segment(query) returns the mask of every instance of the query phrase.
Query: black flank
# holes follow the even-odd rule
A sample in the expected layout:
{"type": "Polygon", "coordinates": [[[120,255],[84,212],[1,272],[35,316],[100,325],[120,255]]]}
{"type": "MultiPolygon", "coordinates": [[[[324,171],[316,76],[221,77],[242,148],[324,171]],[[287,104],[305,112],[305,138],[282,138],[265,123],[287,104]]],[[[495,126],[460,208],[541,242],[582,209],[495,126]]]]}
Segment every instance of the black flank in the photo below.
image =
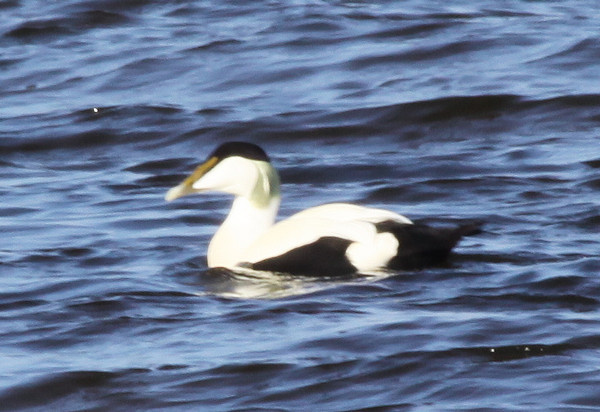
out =
{"type": "Polygon", "coordinates": [[[312,243],[291,250],[282,255],[257,262],[250,265],[251,269],[311,276],[340,276],[355,273],[356,269],[347,259],[345,253],[347,248],[352,242],[346,239],[334,237],[323,237],[312,243]]]}

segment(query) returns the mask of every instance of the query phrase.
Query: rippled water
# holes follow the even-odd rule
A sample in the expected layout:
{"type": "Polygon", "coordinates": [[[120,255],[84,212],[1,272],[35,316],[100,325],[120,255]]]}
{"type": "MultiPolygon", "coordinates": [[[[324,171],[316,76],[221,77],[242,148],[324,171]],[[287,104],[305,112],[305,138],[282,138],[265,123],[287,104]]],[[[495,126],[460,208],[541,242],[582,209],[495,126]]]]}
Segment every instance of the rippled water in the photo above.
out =
{"type": "Polygon", "coordinates": [[[600,408],[600,259],[599,255],[600,123],[600,12],[595,1],[383,2],[256,2],[62,1],[6,0],[0,3],[0,230],[0,410],[435,410],[596,410],[600,408]],[[327,201],[344,201],[383,207],[438,226],[471,219],[486,221],[485,234],[465,240],[447,267],[384,276],[329,279],[246,276],[206,269],[207,243],[231,201],[220,195],[193,196],[167,205],[162,196],[220,142],[233,139],[257,142],[269,152],[284,184],[282,216],[327,201]]]}

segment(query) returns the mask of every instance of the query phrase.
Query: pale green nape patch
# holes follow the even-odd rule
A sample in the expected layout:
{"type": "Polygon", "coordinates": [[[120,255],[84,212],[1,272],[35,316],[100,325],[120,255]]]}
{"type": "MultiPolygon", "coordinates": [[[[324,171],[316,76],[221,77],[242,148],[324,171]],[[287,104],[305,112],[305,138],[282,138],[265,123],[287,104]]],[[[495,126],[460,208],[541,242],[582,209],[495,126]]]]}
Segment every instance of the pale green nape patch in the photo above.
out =
{"type": "Polygon", "coordinates": [[[280,180],[277,171],[267,162],[261,161],[257,161],[256,164],[259,174],[256,184],[253,189],[250,199],[255,205],[262,208],[269,206],[272,198],[280,196],[280,180]]]}

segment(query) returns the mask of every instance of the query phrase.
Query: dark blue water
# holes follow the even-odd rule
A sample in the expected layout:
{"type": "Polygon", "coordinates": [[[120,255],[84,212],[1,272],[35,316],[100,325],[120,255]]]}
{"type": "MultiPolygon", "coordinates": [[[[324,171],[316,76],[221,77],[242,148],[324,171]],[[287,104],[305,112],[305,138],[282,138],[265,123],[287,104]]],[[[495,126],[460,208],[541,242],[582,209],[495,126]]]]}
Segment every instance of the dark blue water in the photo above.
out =
{"type": "Polygon", "coordinates": [[[122,0],[66,1],[3,0],[0,9],[0,410],[174,410],[256,410],[533,411],[600,410],[600,10],[596,1],[366,2],[339,1],[255,2],[122,0]],[[266,148],[283,179],[283,216],[328,201],[344,201],[387,208],[437,226],[473,218],[486,222],[485,234],[464,240],[447,266],[386,276],[341,279],[255,278],[206,269],[207,242],[226,212],[231,199],[217,195],[193,196],[168,205],[162,197],[218,144],[231,139],[252,141],[266,148]]]}

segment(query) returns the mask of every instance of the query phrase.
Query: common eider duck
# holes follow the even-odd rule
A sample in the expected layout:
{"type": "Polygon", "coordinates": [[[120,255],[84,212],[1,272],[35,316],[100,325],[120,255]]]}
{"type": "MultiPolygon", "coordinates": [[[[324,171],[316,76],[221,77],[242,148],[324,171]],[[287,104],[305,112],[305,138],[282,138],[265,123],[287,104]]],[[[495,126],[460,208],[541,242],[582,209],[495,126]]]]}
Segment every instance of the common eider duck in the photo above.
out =
{"type": "Polygon", "coordinates": [[[276,223],[276,218],[280,202],[280,180],[266,153],[257,145],[246,142],[228,142],[217,147],[191,175],[166,193],[165,200],[171,201],[189,194],[211,191],[224,192],[235,196],[230,212],[209,243],[207,256],[208,266],[212,268],[221,267],[235,271],[241,268],[298,275],[329,276],[379,271],[388,269],[397,270],[415,269],[443,263],[452,249],[463,236],[479,232],[479,224],[470,224],[452,228],[436,228],[414,223],[407,218],[391,211],[344,203],[331,203],[304,210],[276,223]]]}

